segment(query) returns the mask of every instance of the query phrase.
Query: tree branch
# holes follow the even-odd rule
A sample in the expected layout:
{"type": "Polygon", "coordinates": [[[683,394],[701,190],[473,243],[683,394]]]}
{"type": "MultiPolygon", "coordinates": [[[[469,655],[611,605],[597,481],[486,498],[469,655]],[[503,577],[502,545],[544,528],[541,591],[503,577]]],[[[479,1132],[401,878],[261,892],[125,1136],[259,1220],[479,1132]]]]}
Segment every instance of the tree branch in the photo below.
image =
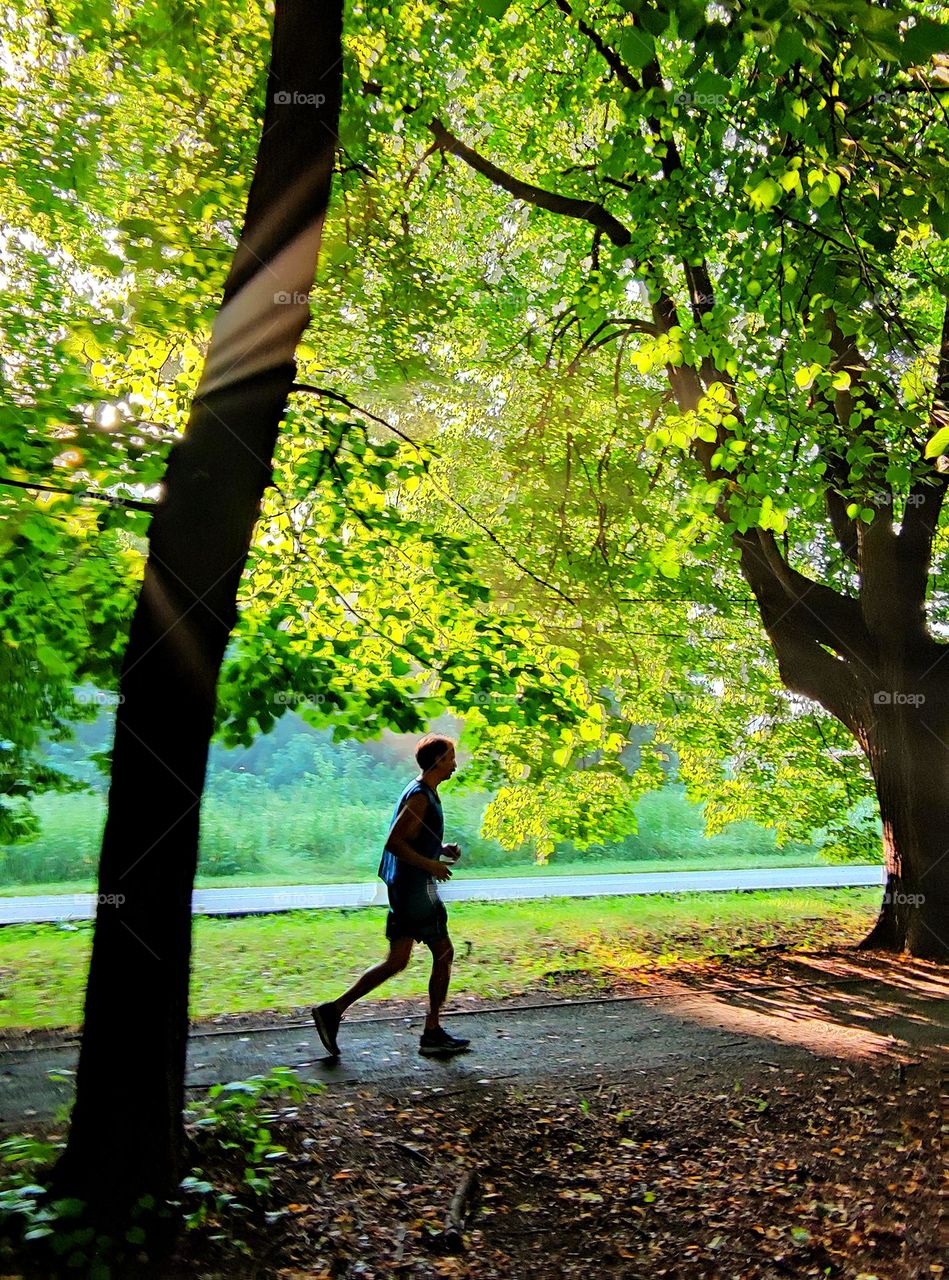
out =
{"type": "MultiPolygon", "coordinates": [[[[607,63],[620,83],[631,92],[639,92],[643,87],[619,56],[616,51],[606,44],[595,30],[581,18],[577,20],[579,29],[591,42],[607,63]]],[[[566,16],[573,16],[573,12],[568,0],[556,0],[557,6],[566,16]]]]}
{"type": "MultiPolygon", "coordinates": [[[[841,329],[834,308],[829,306],[825,313],[829,334],[829,345],[834,355],[831,367],[834,371],[846,372],[850,378],[850,386],[836,392],[833,399],[833,405],[839,426],[845,434],[851,434],[850,420],[853,413],[861,402],[878,414],[881,410],[881,405],[875,394],[863,384],[862,375],[867,370],[867,365],[853,335],[845,335],[841,329]]],[[[886,495],[890,507],[892,503],[892,489],[883,476],[873,481],[879,484],[880,492],[886,495]]]]}
{"type": "MultiPolygon", "coordinates": [[[[810,578],[790,566],[778,547],[772,531],[760,529],[755,530],[760,551],[754,563],[763,561],[783,594],[783,607],[788,615],[793,614],[799,626],[807,626],[818,642],[851,661],[869,665],[873,655],[873,643],[864,623],[858,600],[810,578]]],[[[743,556],[747,555],[744,545],[740,544],[743,556]]],[[[779,606],[782,602],[775,597],[773,602],[779,606]]]]}
{"type": "MultiPolygon", "coordinates": [[[[932,547],[949,481],[949,474],[933,466],[930,472],[911,486],[899,539],[907,548],[912,547],[918,556],[925,560],[927,574],[931,557],[932,547]]],[[[949,424],[949,302],[944,310],[931,419],[931,425],[934,433],[949,424]]]]}
{"type": "Polygon", "coordinates": [[[429,125],[439,148],[461,159],[470,167],[515,197],[547,211],[587,222],[601,231],[615,245],[622,247],[631,243],[631,233],[628,228],[598,203],[561,195],[519,180],[497,166],[464,143],[436,119],[429,125]]]}
{"type": "Polygon", "coordinates": [[[843,459],[837,450],[831,447],[821,448],[821,455],[827,467],[826,476],[829,482],[825,490],[825,504],[834,534],[842,553],[855,567],[859,568],[859,541],[856,523],[847,513],[847,503],[843,495],[846,485],[846,468],[843,459]]]}
{"type": "Polygon", "coordinates": [[[113,495],[92,490],[64,488],[41,483],[27,482],[0,476],[0,486],[20,488],[24,490],[46,492],[65,495],[75,498],[86,498],[104,502],[112,506],[147,512],[154,511],[158,503],[123,498],[113,495]]]}
{"type": "MultiPolygon", "coordinates": [[[[642,70],[642,81],[638,80],[613,48],[605,42],[595,29],[582,19],[577,19],[578,28],[591,42],[624,87],[633,92],[664,89],[661,68],[657,58],[653,58],[642,70]]],[[[686,278],[694,319],[700,326],[703,317],[714,308],[714,290],[709,269],[704,257],[697,262],[683,261],[682,266],[686,278]]],[[[661,160],[664,179],[668,179],[672,174],[684,170],[675,139],[670,136],[665,142],[661,160]]],[[[703,375],[709,374],[707,381],[725,381],[726,375],[707,360],[703,375]]],[[[650,128],[658,139],[662,136],[661,125],[656,117],[650,116],[648,120],[650,128]]],[[[574,16],[569,0],[556,0],[558,8],[568,16],[574,16]]],[[[630,191],[637,189],[633,185],[613,179],[605,179],[612,184],[630,191]]],[[[693,222],[693,234],[698,237],[698,229],[693,222]]]]}
{"type": "MultiPolygon", "coordinates": [[[[429,481],[441,495],[489,538],[500,550],[506,558],[528,577],[545,589],[559,596],[568,603],[575,606],[577,602],[558,587],[533,572],[509,550],[489,526],[481,520],[463,503],[436,481],[426,465],[429,481]]],[[[413,447],[417,452],[421,452],[419,445],[408,435],[384,419],[362,408],[341,394],[331,390],[301,383],[294,383],[290,391],[311,394],[333,400],[359,413],[387,429],[413,447]]]]}
{"type": "Polygon", "coordinates": [[[773,536],[769,531],[751,530],[735,535],[744,576],[754,594],[765,629],[772,644],[784,684],[789,689],[820,703],[858,735],[860,728],[860,708],[865,695],[857,673],[857,663],[867,666],[867,656],[859,652],[868,641],[857,602],[792,571],[776,572],[775,555],[781,560],[776,548],[767,547],[773,536]],[[825,615],[829,609],[839,628],[830,628],[825,615]],[[842,602],[850,616],[839,617],[842,602]],[[831,648],[842,656],[834,657],[831,648]]]}
{"type": "MultiPolygon", "coordinates": [[[[797,573],[788,566],[769,532],[766,555],[757,556],[758,584],[774,605],[774,615],[784,618],[792,611],[800,637],[821,653],[820,643],[853,656],[855,648],[846,635],[861,624],[859,608],[850,598],[797,573]],[[803,605],[803,596],[808,595],[809,605],[803,605]],[[772,579],[766,586],[764,575],[772,579]]],[[[584,220],[600,228],[615,244],[628,244],[631,238],[630,231],[599,205],[564,197],[516,179],[459,140],[437,120],[430,126],[440,146],[516,197],[555,213],[584,220]]],[[[668,365],[666,371],[673,394],[683,413],[696,410],[706,390],[696,370],[687,365],[668,365]]],[[[652,274],[660,282],[651,305],[655,327],[662,334],[680,325],[675,301],[662,284],[658,270],[652,274]]],[[[709,479],[722,479],[724,474],[712,467],[711,459],[720,442],[695,441],[695,452],[709,479]]],[[[708,379],[728,384],[736,413],[741,413],[730,377],[721,371],[710,367],[707,371],[708,379]]],[[[692,287],[707,279],[701,267],[692,269],[692,287]]],[[[713,302],[710,292],[701,305],[710,308],[713,302]]],[[[675,163],[681,164],[675,152],[675,163]]]]}

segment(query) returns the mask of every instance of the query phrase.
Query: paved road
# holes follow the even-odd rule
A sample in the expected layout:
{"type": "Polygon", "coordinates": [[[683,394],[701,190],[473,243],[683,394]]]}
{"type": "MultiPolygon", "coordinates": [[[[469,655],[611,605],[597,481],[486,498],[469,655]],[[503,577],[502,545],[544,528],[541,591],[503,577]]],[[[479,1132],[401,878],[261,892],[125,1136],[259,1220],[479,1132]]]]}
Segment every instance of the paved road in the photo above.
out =
{"type": "MultiPolygon", "coordinates": [[[[883,885],[883,871],[881,866],[841,866],[595,875],[545,875],[491,879],[459,879],[443,885],[440,892],[445,901],[501,901],[551,897],[588,897],[691,892],[834,887],[860,887],[883,885]]],[[[366,883],[305,886],[198,889],[193,893],[193,912],[197,915],[237,915],[270,913],[305,908],[362,907],[385,904],[385,888],[379,880],[366,883]]],[[[92,919],[96,901],[93,894],[0,897],[0,925],[92,919]]]]}
{"type": "MultiPolygon", "coordinates": [[[[357,1015],[345,1020],[339,1037],[342,1055],[336,1062],[326,1058],[310,1021],[285,1017],[263,1027],[212,1030],[206,1022],[193,1030],[188,1043],[188,1092],[204,1090],[214,1082],[241,1079],[282,1064],[325,1084],[402,1091],[478,1087],[506,1080],[583,1075],[591,1079],[660,1070],[677,1082],[690,1070],[798,1062],[804,1070],[814,1054],[831,1058],[880,1057],[881,1075],[886,1058],[939,1055],[949,1031],[949,978],[936,967],[912,962],[881,966],[861,957],[828,967],[819,960],[794,958],[776,981],[726,982],[703,991],[667,983],[662,992],[620,998],[559,1002],[526,1007],[476,1008],[448,1015],[450,1029],[472,1038],[471,1052],[445,1063],[418,1057],[421,1017],[357,1015]]],[[[78,1049],[75,1036],[28,1045],[0,1038],[0,1132],[33,1117],[49,1115],[71,1101],[78,1049]]]]}

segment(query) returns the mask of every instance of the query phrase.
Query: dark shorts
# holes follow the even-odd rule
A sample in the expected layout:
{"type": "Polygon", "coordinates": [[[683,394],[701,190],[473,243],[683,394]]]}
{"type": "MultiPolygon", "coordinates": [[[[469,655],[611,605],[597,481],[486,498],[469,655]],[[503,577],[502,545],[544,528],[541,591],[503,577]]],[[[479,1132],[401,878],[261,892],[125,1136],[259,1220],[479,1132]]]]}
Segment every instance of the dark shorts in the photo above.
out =
{"type": "Polygon", "coordinates": [[[432,883],[431,887],[424,885],[407,890],[389,886],[388,893],[390,908],[387,916],[385,934],[390,941],[406,938],[410,938],[431,946],[448,939],[447,912],[432,883]]]}

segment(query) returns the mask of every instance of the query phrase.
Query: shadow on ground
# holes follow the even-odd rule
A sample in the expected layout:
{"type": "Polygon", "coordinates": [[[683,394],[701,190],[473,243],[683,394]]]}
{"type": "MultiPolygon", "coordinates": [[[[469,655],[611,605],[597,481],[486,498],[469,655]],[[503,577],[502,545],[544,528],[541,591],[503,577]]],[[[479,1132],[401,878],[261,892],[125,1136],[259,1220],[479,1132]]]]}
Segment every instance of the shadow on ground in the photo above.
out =
{"type": "MultiPolygon", "coordinates": [[[[473,999],[456,1003],[448,1025],[472,1038],[472,1052],[444,1063],[418,1057],[418,1008],[403,1001],[367,1005],[342,1025],[340,1060],[327,1060],[307,1016],[227,1019],[194,1027],[189,1047],[188,1089],[195,1093],[216,1082],[239,1079],[283,1065],[330,1086],[454,1090],[483,1087],[494,1081],[594,1076],[605,1079],[631,1071],[700,1070],[712,1062],[787,1063],[818,1057],[849,1061],[879,1057],[905,1063],[938,1053],[946,1047],[949,1024],[949,974],[930,963],[854,952],[826,952],[809,955],[769,955],[757,962],[698,965],[584,999],[512,1001],[492,1005],[473,999]]],[[[8,1042],[0,1052],[0,1125],[9,1130],[37,1117],[51,1116],[70,1101],[78,1044],[47,1036],[8,1042]]]]}

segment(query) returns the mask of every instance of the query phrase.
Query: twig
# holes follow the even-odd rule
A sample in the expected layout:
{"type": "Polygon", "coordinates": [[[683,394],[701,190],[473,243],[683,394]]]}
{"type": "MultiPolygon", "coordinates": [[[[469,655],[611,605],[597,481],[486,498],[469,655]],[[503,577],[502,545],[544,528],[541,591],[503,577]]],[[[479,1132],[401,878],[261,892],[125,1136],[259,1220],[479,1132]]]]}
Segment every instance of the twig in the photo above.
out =
{"type": "Polygon", "coordinates": [[[0,477],[0,485],[32,491],[46,492],[74,497],[103,501],[114,507],[121,507],[146,512],[156,510],[158,503],[123,498],[110,494],[87,489],[76,489],[54,486],[44,483],[23,481],[7,477],[0,477]]]}
{"type": "Polygon", "coordinates": [[[426,1153],[408,1144],[402,1142],[396,1139],[380,1139],[381,1143],[392,1146],[405,1153],[422,1161],[427,1164],[431,1165],[432,1161],[426,1153]]]}
{"type": "MultiPolygon", "coordinates": [[[[559,596],[572,606],[577,602],[555,585],[536,574],[511,552],[489,526],[475,515],[471,509],[457,499],[454,495],[431,476],[427,458],[422,458],[422,465],[435,489],[489,538],[514,565],[539,585],[559,596]]],[[[421,454],[421,447],[413,438],[386,420],[354,403],[345,396],[328,389],[302,383],[294,383],[290,390],[329,398],[361,414],[392,432],[421,454]]]]}
{"type": "Polygon", "coordinates": [[[443,1237],[445,1247],[449,1252],[456,1253],[463,1252],[465,1248],[463,1234],[466,1218],[479,1191],[480,1185],[476,1170],[469,1169],[460,1182],[451,1201],[446,1216],[443,1237]]]}
{"type": "Polygon", "coordinates": [[[393,1261],[394,1266],[399,1267],[403,1264],[403,1259],[407,1229],[404,1225],[400,1225],[397,1234],[397,1245],[393,1261]]]}

